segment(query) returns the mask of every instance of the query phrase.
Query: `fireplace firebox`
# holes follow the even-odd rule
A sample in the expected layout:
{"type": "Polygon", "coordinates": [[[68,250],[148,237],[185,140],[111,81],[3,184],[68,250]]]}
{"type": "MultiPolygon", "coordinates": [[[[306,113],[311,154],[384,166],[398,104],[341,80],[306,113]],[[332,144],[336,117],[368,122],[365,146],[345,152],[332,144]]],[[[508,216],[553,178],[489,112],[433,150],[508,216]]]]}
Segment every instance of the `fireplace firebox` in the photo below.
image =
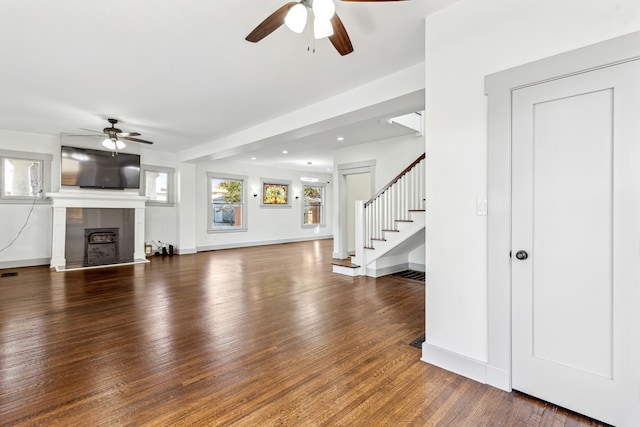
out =
{"type": "Polygon", "coordinates": [[[84,266],[92,266],[114,264],[119,262],[119,228],[87,228],[85,232],[84,266]]]}

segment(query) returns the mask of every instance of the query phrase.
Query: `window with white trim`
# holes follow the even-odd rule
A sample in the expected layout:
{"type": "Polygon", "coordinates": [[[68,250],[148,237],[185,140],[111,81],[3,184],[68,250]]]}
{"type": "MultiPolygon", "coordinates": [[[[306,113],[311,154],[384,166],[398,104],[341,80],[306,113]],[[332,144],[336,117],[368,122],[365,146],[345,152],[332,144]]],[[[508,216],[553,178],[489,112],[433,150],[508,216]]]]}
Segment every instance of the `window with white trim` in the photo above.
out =
{"type": "Polygon", "coordinates": [[[208,195],[209,199],[208,228],[208,232],[229,231],[243,231],[247,229],[246,222],[246,187],[247,177],[227,174],[208,173],[208,195]]]}
{"type": "Polygon", "coordinates": [[[147,206],[174,206],[174,182],[175,170],[171,168],[155,166],[142,165],[141,185],[140,194],[147,197],[147,206]]]}
{"type": "Polygon", "coordinates": [[[0,151],[0,200],[43,199],[50,186],[48,180],[50,173],[52,156],[45,154],[28,153],[11,151],[0,151]]]}
{"type": "Polygon", "coordinates": [[[303,216],[302,227],[308,227],[325,226],[325,186],[321,184],[303,184],[303,216]]]}

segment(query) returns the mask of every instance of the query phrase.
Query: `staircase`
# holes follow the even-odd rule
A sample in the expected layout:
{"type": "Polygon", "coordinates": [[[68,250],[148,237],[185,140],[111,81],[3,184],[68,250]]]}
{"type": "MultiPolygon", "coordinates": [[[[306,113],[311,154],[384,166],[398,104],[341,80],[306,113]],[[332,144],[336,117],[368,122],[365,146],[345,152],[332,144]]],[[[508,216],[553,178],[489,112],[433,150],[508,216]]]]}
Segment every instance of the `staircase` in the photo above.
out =
{"type": "Polygon", "coordinates": [[[410,263],[407,255],[424,244],[425,214],[425,154],[423,154],[391,181],[370,200],[356,202],[356,253],[350,266],[334,265],[332,272],[354,276],[364,275],[377,277],[406,269],[410,263]]]}

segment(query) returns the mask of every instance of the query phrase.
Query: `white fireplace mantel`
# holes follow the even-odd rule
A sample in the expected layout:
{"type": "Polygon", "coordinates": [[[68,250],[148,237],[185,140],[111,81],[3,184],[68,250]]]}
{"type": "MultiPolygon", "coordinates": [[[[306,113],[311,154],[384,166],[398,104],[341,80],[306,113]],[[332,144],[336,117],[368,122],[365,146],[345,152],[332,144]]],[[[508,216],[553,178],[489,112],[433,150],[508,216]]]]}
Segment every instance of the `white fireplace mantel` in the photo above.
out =
{"type": "Polygon", "coordinates": [[[104,208],[135,209],[134,254],[134,262],[146,262],[144,247],[145,215],[145,207],[146,197],[140,195],[136,192],[117,190],[95,190],[73,189],[52,193],[47,193],[46,196],[52,200],[53,218],[52,253],[50,267],[59,271],[65,269],[66,265],[65,251],[66,233],[66,208],[104,208]]]}

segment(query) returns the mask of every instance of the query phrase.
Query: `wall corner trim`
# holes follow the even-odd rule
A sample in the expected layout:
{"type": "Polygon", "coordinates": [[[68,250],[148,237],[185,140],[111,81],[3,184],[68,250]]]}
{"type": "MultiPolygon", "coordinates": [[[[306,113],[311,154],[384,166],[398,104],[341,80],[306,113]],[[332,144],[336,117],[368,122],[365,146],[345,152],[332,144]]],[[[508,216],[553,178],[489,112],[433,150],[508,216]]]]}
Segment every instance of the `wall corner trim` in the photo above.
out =
{"type": "Polygon", "coordinates": [[[504,391],[511,392],[512,390],[510,380],[510,372],[503,369],[500,369],[490,365],[486,365],[486,382],[487,384],[504,391]]]}

